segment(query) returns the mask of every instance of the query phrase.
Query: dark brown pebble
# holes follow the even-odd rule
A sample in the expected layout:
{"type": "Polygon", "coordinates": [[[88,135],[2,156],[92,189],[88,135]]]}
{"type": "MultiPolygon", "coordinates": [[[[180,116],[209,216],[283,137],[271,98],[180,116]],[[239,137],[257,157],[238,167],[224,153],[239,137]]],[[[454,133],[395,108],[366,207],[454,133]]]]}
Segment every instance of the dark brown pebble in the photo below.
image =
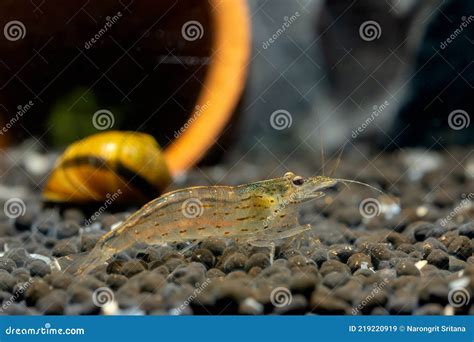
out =
{"type": "Polygon", "coordinates": [[[68,208],[64,210],[63,215],[65,221],[72,221],[79,224],[83,222],[85,218],[85,217],[82,211],[78,209],[72,208],[68,208]]]}
{"type": "Polygon", "coordinates": [[[231,271],[238,270],[244,270],[248,259],[247,258],[244,254],[240,253],[234,253],[226,258],[222,267],[222,270],[226,273],[233,272],[231,271]]]}
{"type": "Polygon", "coordinates": [[[427,259],[428,263],[435,266],[439,269],[449,269],[449,256],[444,252],[438,249],[434,249],[428,256],[427,259]]]}
{"type": "Polygon", "coordinates": [[[58,271],[55,271],[50,274],[46,276],[45,276],[44,280],[48,281],[52,287],[59,289],[67,289],[75,279],[74,277],[66,273],[58,271]]]}
{"type": "Polygon", "coordinates": [[[221,271],[222,270],[215,268],[211,268],[213,269],[209,269],[206,274],[207,278],[215,278],[224,277],[225,275],[225,273],[221,271]]]}
{"type": "Polygon", "coordinates": [[[473,239],[474,237],[474,221],[471,221],[460,226],[458,229],[459,234],[468,237],[469,239],[473,239]]]}
{"type": "Polygon", "coordinates": [[[310,302],[310,307],[312,312],[320,314],[326,314],[341,315],[349,312],[350,307],[346,302],[333,296],[329,293],[320,291],[315,291],[312,296],[310,302]]]}
{"type": "Polygon", "coordinates": [[[320,281],[319,277],[315,276],[315,275],[304,272],[298,272],[292,276],[290,286],[291,292],[297,294],[301,294],[305,296],[309,297],[319,283],[320,281]]]}
{"type": "Polygon", "coordinates": [[[333,257],[338,259],[342,262],[346,263],[349,258],[356,252],[354,247],[349,245],[335,245],[337,246],[332,246],[329,250],[329,255],[330,255],[332,259],[333,257]]]}
{"type": "Polygon", "coordinates": [[[320,269],[320,273],[324,276],[332,272],[345,273],[350,274],[350,268],[346,265],[336,260],[329,260],[325,262],[324,262],[321,267],[320,269]]]}
{"type": "Polygon", "coordinates": [[[372,257],[372,261],[375,267],[379,267],[378,266],[381,261],[386,261],[391,259],[392,258],[392,254],[390,250],[383,244],[376,244],[370,247],[370,252],[372,257]]]}
{"type": "Polygon", "coordinates": [[[195,262],[200,262],[205,265],[207,269],[214,267],[215,261],[215,257],[211,251],[207,249],[203,248],[201,248],[195,250],[192,255],[191,260],[195,262]]]}
{"type": "Polygon", "coordinates": [[[269,255],[264,253],[255,253],[248,259],[246,263],[245,268],[247,271],[254,267],[259,267],[263,269],[267,267],[271,265],[270,264],[269,255]]]}
{"type": "Polygon", "coordinates": [[[0,260],[0,270],[4,270],[10,273],[16,268],[16,263],[12,260],[8,258],[4,257],[1,257],[0,260]]]}
{"type": "MultiPolygon", "coordinates": [[[[45,297],[52,289],[49,284],[47,284],[44,280],[37,278],[36,278],[29,287],[28,287],[24,296],[26,302],[28,306],[34,306],[39,299],[45,297]]],[[[1,285],[1,280],[0,283],[1,285]]]]}
{"type": "Polygon", "coordinates": [[[60,315],[64,314],[65,309],[67,301],[67,295],[65,291],[57,289],[50,292],[43,297],[39,298],[36,304],[39,312],[45,315],[60,315]]]}
{"type": "Polygon", "coordinates": [[[80,227],[78,223],[73,221],[64,221],[60,223],[59,224],[57,234],[58,239],[65,239],[70,238],[77,235],[80,227]]]}
{"type": "Polygon", "coordinates": [[[350,277],[347,273],[343,272],[342,273],[336,272],[332,272],[327,274],[326,274],[323,279],[323,284],[327,287],[331,289],[332,289],[343,286],[344,285],[349,281],[350,277]]]}
{"type": "Polygon", "coordinates": [[[314,261],[306,257],[301,255],[296,255],[298,256],[294,256],[288,259],[289,267],[292,268],[297,267],[295,268],[303,267],[307,265],[314,264],[314,261]]]}
{"type": "Polygon", "coordinates": [[[107,286],[114,290],[117,290],[127,282],[128,278],[123,275],[119,274],[111,274],[107,277],[106,282],[107,286]]]}
{"type": "Polygon", "coordinates": [[[172,258],[168,260],[167,260],[165,264],[165,265],[170,273],[172,272],[180,266],[183,265],[187,264],[186,263],[184,260],[176,258],[172,258]]]}
{"type": "Polygon", "coordinates": [[[80,247],[80,251],[83,252],[87,252],[93,249],[100,237],[100,235],[94,234],[83,234],[81,237],[80,247]]]}
{"type": "Polygon", "coordinates": [[[1,270],[0,273],[0,291],[6,291],[11,292],[16,282],[15,277],[14,278],[11,274],[4,270],[1,270]]]}
{"type": "Polygon", "coordinates": [[[248,271],[248,275],[253,278],[257,276],[262,272],[262,268],[258,267],[259,266],[255,266],[253,267],[248,271]]]}
{"type": "Polygon", "coordinates": [[[471,241],[468,237],[464,236],[460,236],[456,238],[449,244],[448,248],[448,252],[453,255],[463,260],[467,260],[472,254],[472,246],[471,241]]]}
{"type": "Polygon", "coordinates": [[[52,255],[56,257],[61,257],[73,254],[77,254],[78,250],[75,244],[70,241],[64,240],[57,242],[52,251],[52,255]]]}
{"type": "Polygon", "coordinates": [[[90,289],[84,286],[78,284],[74,284],[68,288],[67,291],[69,298],[70,303],[75,304],[79,304],[89,302],[92,300],[93,295],[93,291],[90,289]]]}
{"type": "Polygon", "coordinates": [[[161,259],[161,257],[160,253],[156,248],[152,247],[148,247],[145,249],[137,252],[136,257],[138,259],[142,260],[147,263],[152,263],[161,259]]]}
{"type": "Polygon", "coordinates": [[[451,256],[450,255],[449,267],[449,271],[452,272],[458,272],[465,269],[467,264],[466,262],[455,257],[451,256]]]}
{"type": "Polygon", "coordinates": [[[115,259],[108,263],[106,270],[107,273],[112,274],[121,274],[122,272],[123,264],[124,266],[125,262],[126,261],[122,260],[115,259]]]}
{"type": "Polygon", "coordinates": [[[426,280],[421,284],[419,292],[419,298],[421,303],[425,304],[434,303],[438,303],[442,305],[448,304],[449,294],[448,282],[444,279],[438,278],[434,278],[432,279],[426,280]]]}
{"type": "Polygon", "coordinates": [[[146,272],[146,274],[140,278],[140,290],[143,292],[155,293],[156,292],[167,283],[166,278],[161,275],[156,273],[150,272],[146,272]]]}
{"type": "Polygon", "coordinates": [[[367,269],[368,268],[372,267],[372,265],[371,258],[365,254],[361,253],[354,253],[347,261],[347,266],[351,269],[352,273],[361,268],[362,265],[365,265],[367,269]]]}
{"type": "Polygon", "coordinates": [[[224,240],[219,238],[209,238],[204,240],[201,244],[201,248],[204,248],[209,250],[216,256],[222,255],[223,254],[225,249],[226,249],[226,244],[224,240]]]}
{"type": "Polygon", "coordinates": [[[47,263],[42,260],[32,260],[32,261],[28,263],[27,267],[29,268],[31,276],[33,277],[37,276],[43,278],[43,277],[51,272],[51,268],[50,267],[47,263]]]}
{"type": "Polygon", "coordinates": [[[18,281],[26,282],[30,280],[30,272],[28,269],[24,268],[17,268],[11,272],[11,275],[15,277],[15,279],[20,280],[18,281]]]}
{"type": "Polygon", "coordinates": [[[316,263],[318,267],[322,267],[321,266],[324,262],[328,260],[328,251],[324,249],[316,249],[313,253],[310,258],[316,263]]]}
{"type": "Polygon", "coordinates": [[[398,276],[411,275],[415,276],[419,276],[420,272],[413,262],[409,261],[401,260],[396,266],[396,271],[398,276]]]}
{"type": "Polygon", "coordinates": [[[19,267],[23,267],[30,259],[29,254],[26,249],[22,248],[14,248],[5,253],[5,257],[10,259],[15,262],[16,266],[19,267]]]}
{"type": "Polygon", "coordinates": [[[406,291],[398,291],[389,297],[386,307],[389,312],[394,315],[408,315],[412,313],[418,306],[418,299],[416,295],[410,292],[406,291]]]}
{"type": "Polygon", "coordinates": [[[125,276],[129,278],[145,270],[146,266],[141,262],[136,260],[131,260],[124,263],[121,269],[121,273],[125,276]]]}
{"type": "Polygon", "coordinates": [[[15,228],[19,231],[25,231],[30,230],[35,218],[37,214],[34,210],[28,210],[28,206],[27,205],[27,209],[24,214],[20,216],[15,219],[15,228]]]}

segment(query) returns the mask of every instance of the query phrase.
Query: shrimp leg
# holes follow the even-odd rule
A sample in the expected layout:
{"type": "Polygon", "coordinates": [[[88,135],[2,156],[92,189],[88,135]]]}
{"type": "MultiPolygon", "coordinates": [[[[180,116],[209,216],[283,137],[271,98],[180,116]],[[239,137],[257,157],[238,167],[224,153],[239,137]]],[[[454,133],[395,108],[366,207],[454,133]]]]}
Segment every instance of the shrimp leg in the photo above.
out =
{"type": "Polygon", "coordinates": [[[303,226],[299,226],[281,231],[272,233],[266,232],[257,234],[244,241],[249,244],[256,247],[270,247],[270,261],[271,265],[273,262],[275,251],[275,244],[274,240],[278,240],[287,238],[295,236],[311,229],[311,225],[309,224],[303,226]]]}

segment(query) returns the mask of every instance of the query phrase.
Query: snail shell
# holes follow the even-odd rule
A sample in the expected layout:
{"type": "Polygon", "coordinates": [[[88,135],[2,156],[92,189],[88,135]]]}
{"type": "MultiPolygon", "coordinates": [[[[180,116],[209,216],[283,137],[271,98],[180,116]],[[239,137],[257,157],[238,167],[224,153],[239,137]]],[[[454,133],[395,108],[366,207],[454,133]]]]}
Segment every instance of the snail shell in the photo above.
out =
{"type": "Polygon", "coordinates": [[[74,143],[69,146],[57,161],[50,175],[43,192],[43,197],[47,202],[80,203],[99,202],[107,200],[115,193],[114,200],[120,203],[131,203],[144,202],[156,197],[171,183],[171,177],[160,147],[154,138],[148,134],[124,131],[109,131],[90,136],[74,143]]]}

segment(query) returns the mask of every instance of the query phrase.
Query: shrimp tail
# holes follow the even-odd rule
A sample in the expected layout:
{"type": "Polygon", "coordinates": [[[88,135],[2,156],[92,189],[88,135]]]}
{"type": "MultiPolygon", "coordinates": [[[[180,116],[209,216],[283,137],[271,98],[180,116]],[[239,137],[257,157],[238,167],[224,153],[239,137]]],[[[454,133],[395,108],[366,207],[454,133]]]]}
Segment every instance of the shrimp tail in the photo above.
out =
{"type": "Polygon", "coordinates": [[[67,256],[59,258],[58,262],[62,270],[75,275],[86,275],[99,266],[105,263],[109,258],[109,257],[102,252],[99,248],[95,248],[91,251],[67,256]]]}

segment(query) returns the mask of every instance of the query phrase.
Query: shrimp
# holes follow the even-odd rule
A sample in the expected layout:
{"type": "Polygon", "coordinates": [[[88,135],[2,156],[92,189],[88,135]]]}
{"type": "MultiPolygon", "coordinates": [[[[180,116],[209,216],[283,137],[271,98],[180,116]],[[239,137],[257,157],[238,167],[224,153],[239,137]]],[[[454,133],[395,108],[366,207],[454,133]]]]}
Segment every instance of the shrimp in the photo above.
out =
{"type": "Polygon", "coordinates": [[[211,237],[233,238],[257,246],[269,246],[274,240],[288,238],[310,229],[310,225],[301,226],[298,222],[298,212],[295,207],[300,203],[324,196],[324,191],[345,180],[319,176],[304,178],[288,172],[282,177],[236,186],[201,186],[182,189],[167,193],[145,205],[113,230],[104,235],[81,263],[76,274],[86,274],[98,266],[107,262],[113,255],[130,247],[136,242],[160,245],[177,242],[198,241],[211,237]]]}

